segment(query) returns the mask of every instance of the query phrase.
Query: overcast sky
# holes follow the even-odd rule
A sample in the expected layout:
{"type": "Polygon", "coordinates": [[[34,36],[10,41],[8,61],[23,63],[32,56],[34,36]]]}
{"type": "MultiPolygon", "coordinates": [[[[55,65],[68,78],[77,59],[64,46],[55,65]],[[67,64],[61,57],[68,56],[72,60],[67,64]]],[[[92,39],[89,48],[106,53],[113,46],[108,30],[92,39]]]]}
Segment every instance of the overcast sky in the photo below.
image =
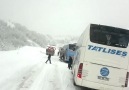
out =
{"type": "Polygon", "coordinates": [[[36,31],[40,33],[46,34],[63,35],[80,35],[84,30],[89,23],[94,23],[98,24],[109,25],[124,28],[129,28],[129,0],[0,0],[0,19],[14,21],[12,22],[17,22],[23,25],[25,25],[28,29],[36,31]]]}

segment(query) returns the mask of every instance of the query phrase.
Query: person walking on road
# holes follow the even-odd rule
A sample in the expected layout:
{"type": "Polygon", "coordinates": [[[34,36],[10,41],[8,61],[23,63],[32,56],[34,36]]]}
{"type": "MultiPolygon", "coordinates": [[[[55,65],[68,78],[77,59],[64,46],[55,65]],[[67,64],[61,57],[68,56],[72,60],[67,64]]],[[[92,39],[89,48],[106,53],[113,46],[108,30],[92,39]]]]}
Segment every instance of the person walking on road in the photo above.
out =
{"type": "Polygon", "coordinates": [[[48,54],[48,58],[46,62],[45,61],[46,65],[48,61],[49,61],[51,65],[51,54],[48,54]]]}

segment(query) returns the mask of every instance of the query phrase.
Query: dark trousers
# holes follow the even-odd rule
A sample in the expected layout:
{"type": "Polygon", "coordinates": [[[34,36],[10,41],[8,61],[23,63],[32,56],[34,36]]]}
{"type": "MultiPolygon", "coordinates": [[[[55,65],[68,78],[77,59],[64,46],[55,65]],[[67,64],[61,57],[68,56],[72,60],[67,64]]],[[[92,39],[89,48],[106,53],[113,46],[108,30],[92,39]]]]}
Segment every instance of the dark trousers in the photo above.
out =
{"type": "Polygon", "coordinates": [[[68,63],[68,68],[71,69],[72,69],[72,64],[70,63],[68,63]]]}
{"type": "Polygon", "coordinates": [[[49,59],[44,63],[47,63],[49,61],[51,65],[51,59],[49,59]]]}

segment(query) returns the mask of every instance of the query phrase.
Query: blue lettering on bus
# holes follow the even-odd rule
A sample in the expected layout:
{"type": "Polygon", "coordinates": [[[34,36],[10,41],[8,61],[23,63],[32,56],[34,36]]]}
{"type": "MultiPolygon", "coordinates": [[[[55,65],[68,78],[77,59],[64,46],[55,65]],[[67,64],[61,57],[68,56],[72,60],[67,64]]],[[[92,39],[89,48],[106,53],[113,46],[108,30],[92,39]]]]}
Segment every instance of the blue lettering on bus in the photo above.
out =
{"type": "Polygon", "coordinates": [[[88,46],[88,50],[93,50],[94,51],[106,53],[111,54],[122,56],[127,56],[128,53],[125,51],[117,50],[113,49],[109,49],[97,46],[89,45],[88,46]]]}

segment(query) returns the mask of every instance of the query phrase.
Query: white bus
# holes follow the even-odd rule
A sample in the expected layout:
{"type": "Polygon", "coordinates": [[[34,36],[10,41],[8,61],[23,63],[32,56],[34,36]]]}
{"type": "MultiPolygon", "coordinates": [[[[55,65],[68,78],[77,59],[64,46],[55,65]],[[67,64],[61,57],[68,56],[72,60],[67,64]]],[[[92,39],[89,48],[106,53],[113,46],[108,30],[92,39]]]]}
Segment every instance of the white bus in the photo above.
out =
{"type": "Polygon", "coordinates": [[[92,24],[90,24],[82,34],[79,39],[77,43],[76,54],[74,58],[72,72],[73,72],[74,84],[77,85],[91,88],[95,89],[104,90],[124,90],[127,86],[128,88],[128,82],[129,74],[128,70],[129,64],[129,45],[128,47],[129,39],[129,32],[128,30],[114,27],[102,25],[92,24]]]}

